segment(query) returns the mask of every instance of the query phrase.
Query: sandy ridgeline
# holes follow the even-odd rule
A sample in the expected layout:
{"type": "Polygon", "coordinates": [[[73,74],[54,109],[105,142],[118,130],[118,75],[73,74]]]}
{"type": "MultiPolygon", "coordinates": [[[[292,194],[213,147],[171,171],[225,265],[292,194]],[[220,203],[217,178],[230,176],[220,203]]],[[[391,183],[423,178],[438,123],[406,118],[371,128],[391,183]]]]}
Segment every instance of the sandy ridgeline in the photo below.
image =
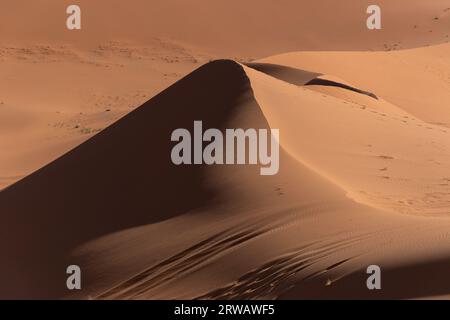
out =
{"type": "MultiPolygon", "coordinates": [[[[41,44],[16,43],[0,49],[0,64],[5,75],[0,78],[0,145],[5,152],[0,155],[0,279],[2,283],[1,298],[164,299],[436,298],[450,298],[450,113],[450,45],[448,39],[450,12],[446,1],[424,2],[410,1],[410,7],[391,6],[386,21],[395,27],[369,38],[364,30],[351,27],[358,24],[358,7],[345,0],[335,13],[355,12],[355,22],[350,17],[346,38],[339,44],[334,33],[328,34],[325,16],[311,29],[299,33],[292,31],[294,2],[289,2],[286,13],[272,32],[252,27],[240,33],[236,29],[246,20],[239,15],[228,33],[214,25],[211,30],[224,36],[217,43],[180,18],[194,32],[180,35],[156,18],[152,31],[166,35],[149,34],[145,41],[137,37],[128,42],[110,40],[94,47],[98,36],[94,31],[89,43],[60,43],[63,36],[57,33],[48,45],[36,35],[41,44]],[[280,169],[277,175],[263,177],[256,166],[174,166],[170,160],[172,132],[178,128],[189,128],[200,118],[206,128],[280,129],[280,169]],[[79,265],[83,271],[83,290],[75,293],[66,290],[66,266],[79,265]],[[382,270],[382,290],[368,291],[366,267],[377,264],[382,270]],[[235,58],[207,62],[220,55],[235,58]],[[242,37],[256,37],[252,47],[242,37]],[[358,51],[301,51],[305,49],[358,51]],[[236,58],[226,48],[236,47],[236,58]],[[285,30],[286,37],[280,40],[280,31],[285,30]],[[404,13],[398,22],[392,17],[404,13]]],[[[261,19],[270,5],[263,0],[260,12],[251,13],[261,19]]],[[[315,11],[332,5],[328,0],[307,9],[315,11]]],[[[173,5],[184,4],[158,4],[159,16],[173,5]]],[[[215,10],[227,8],[217,3],[215,10]]]]}

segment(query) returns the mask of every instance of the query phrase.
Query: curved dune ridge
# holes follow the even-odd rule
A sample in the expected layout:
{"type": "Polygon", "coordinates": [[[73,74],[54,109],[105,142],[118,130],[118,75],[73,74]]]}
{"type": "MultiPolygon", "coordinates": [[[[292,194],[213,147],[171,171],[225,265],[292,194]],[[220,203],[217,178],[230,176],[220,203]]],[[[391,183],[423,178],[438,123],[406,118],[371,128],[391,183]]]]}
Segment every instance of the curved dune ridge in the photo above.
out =
{"type": "MultiPolygon", "coordinates": [[[[214,61],[199,68],[92,138],[48,165],[0,192],[0,233],[2,298],[166,299],[359,298],[418,298],[450,295],[450,244],[449,185],[446,176],[450,162],[447,143],[450,134],[445,126],[428,123],[397,103],[405,90],[393,99],[377,86],[339,72],[333,73],[306,53],[299,53],[312,60],[297,60],[295,54],[265,59],[253,68],[231,60],[214,61]],[[178,128],[192,128],[193,121],[201,119],[205,128],[280,128],[280,172],[273,176],[261,176],[257,166],[175,166],[170,162],[171,132],[178,128]],[[65,286],[65,266],[76,263],[83,269],[83,291],[69,296],[65,286]],[[374,263],[383,269],[383,291],[367,291],[365,269],[374,263]],[[328,80],[306,85],[305,75],[328,80]],[[368,96],[365,92],[373,92],[379,99],[368,96]],[[261,68],[263,63],[271,63],[271,68],[261,68]]],[[[379,59],[397,59],[388,52],[379,59]]],[[[364,59],[371,60],[373,54],[367,53],[364,59]]],[[[441,52],[448,50],[449,46],[441,46],[441,52]]]]}

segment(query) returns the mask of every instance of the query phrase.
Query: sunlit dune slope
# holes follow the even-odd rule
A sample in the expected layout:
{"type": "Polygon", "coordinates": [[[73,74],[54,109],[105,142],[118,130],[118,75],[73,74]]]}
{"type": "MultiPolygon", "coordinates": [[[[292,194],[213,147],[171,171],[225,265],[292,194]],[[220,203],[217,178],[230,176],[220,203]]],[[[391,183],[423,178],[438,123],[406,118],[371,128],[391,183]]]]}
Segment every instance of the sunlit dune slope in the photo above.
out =
{"type": "Polygon", "coordinates": [[[448,59],[450,52],[450,43],[431,47],[391,52],[294,52],[266,58],[258,61],[262,63],[270,63],[317,73],[331,75],[345,80],[362,89],[374,92],[387,101],[414,115],[424,121],[449,127],[450,121],[447,103],[450,99],[450,63],[448,59]]]}

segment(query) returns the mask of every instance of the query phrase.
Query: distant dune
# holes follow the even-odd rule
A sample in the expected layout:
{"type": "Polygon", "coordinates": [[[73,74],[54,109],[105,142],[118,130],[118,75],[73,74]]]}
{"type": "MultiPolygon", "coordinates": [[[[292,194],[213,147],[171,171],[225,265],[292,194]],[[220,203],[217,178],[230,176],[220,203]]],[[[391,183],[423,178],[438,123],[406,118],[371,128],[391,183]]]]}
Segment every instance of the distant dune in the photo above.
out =
{"type": "Polygon", "coordinates": [[[285,0],[276,3],[270,0],[224,1],[196,0],[192,1],[176,0],[135,0],[127,2],[119,0],[80,0],[76,2],[82,9],[83,23],[81,32],[70,32],[65,29],[66,9],[70,1],[41,0],[31,3],[25,0],[4,3],[0,18],[0,38],[7,43],[56,43],[73,44],[84,47],[91,47],[104,42],[125,40],[145,46],[154,37],[167,38],[224,56],[243,56],[256,58],[290,51],[311,50],[394,50],[448,42],[450,15],[448,0],[425,1],[421,0],[379,0],[375,3],[382,8],[383,21],[382,30],[370,33],[366,28],[367,8],[374,2],[367,0],[322,0],[318,1],[298,0],[285,0]],[[15,19],[20,14],[21,20],[15,19]]]}

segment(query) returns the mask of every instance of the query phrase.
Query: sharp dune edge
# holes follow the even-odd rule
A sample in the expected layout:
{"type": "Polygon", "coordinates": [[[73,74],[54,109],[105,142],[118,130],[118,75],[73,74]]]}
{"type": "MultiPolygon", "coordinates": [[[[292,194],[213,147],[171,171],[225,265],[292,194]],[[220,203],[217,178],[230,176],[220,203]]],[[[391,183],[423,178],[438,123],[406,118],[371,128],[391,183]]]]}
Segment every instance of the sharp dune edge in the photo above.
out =
{"type": "MultiPolygon", "coordinates": [[[[444,142],[448,137],[447,127],[429,124],[383,99],[379,100],[341,86],[302,86],[295,76],[313,75],[339,84],[340,78],[323,75],[319,67],[307,72],[289,67],[291,83],[281,80],[278,72],[274,76],[230,60],[220,60],[204,65],[75,149],[0,193],[1,226],[2,274],[10,274],[4,281],[7,289],[0,294],[2,298],[88,298],[92,299],[265,298],[415,298],[446,296],[450,293],[450,283],[446,275],[450,266],[449,215],[447,209],[448,185],[437,180],[447,172],[448,160],[444,142]],[[202,119],[206,127],[229,128],[279,128],[281,133],[280,173],[275,176],[260,176],[254,166],[215,167],[211,166],[177,167],[170,164],[170,134],[175,128],[190,127],[195,119],[202,119]],[[54,276],[69,261],[81,266],[87,278],[82,296],[66,296],[64,274],[54,276]],[[378,264],[383,268],[385,285],[380,293],[371,293],[365,286],[365,265],[378,264]],[[433,188],[421,190],[426,176],[433,188]],[[334,138],[332,144],[325,141],[334,138]]],[[[359,83],[341,81],[344,85],[380,94],[372,87],[359,87],[359,83]]]]}
{"type": "Polygon", "coordinates": [[[87,17],[86,32],[68,34],[58,27],[66,4],[51,0],[30,3],[18,26],[16,17],[26,1],[9,2],[0,13],[0,63],[3,73],[0,86],[0,299],[308,299],[409,299],[450,298],[450,98],[450,48],[449,39],[450,5],[447,0],[379,0],[383,10],[383,30],[367,33],[364,13],[369,1],[285,1],[274,9],[273,1],[217,2],[172,0],[134,1],[141,9],[136,13],[120,0],[79,1],[87,17]],[[194,120],[202,120],[204,128],[280,129],[280,172],[274,176],[260,176],[258,166],[174,166],[170,159],[172,130],[192,127],[194,120]],[[82,267],[84,290],[70,294],[67,289],[65,268],[73,263],[82,267]],[[366,267],[373,264],[382,267],[382,291],[368,291],[366,267]]]}

